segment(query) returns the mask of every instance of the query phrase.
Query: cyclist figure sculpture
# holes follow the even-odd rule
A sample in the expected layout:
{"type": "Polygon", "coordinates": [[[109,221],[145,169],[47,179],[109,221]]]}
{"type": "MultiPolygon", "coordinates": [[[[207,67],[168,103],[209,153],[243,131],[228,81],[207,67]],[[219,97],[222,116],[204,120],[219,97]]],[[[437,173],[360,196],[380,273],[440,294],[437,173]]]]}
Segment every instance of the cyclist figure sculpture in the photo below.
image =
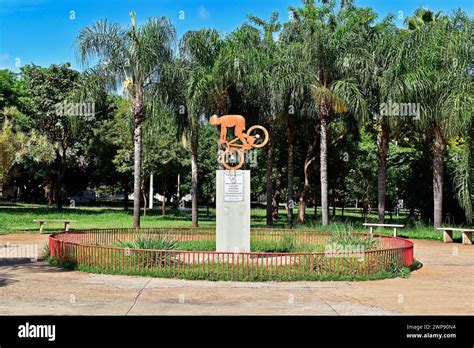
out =
{"type": "Polygon", "coordinates": [[[220,117],[216,115],[212,115],[210,118],[210,124],[221,127],[220,132],[219,143],[227,145],[224,153],[220,159],[225,168],[232,170],[240,169],[244,162],[244,151],[254,148],[259,148],[264,146],[268,141],[269,137],[268,132],[264,127],[257,125],[249,128],[245,134],[244,132],[246,125],[245,118],[241,115],[225,115],[220,117]],[[230,141],[227,141],[227,128],[234,128],[234,134],[236,138],[230,141]],[[238,160],[235,159],[234,153],[238,154],[238,160]],[[237,143],[240,139],[241,144],[237,143]],[[230,162],[228,160],[230,156],[230,162]]]}
{"type": "Polygon", "coordinates": [[[244,132],[246,123],[245,118],[241,115],[226,115],[219,117],[217,115],[213,115],[210,119],[210,124],[215,126],[220,125],[220,137],[219,141],[222,145],[227,143],[227,128],[235,127],[234,132],[235,136],[241,141],[243,145],[243,149],[248,149],[252,148],[250,147],[246,140],[247,136],[244,132]]]}

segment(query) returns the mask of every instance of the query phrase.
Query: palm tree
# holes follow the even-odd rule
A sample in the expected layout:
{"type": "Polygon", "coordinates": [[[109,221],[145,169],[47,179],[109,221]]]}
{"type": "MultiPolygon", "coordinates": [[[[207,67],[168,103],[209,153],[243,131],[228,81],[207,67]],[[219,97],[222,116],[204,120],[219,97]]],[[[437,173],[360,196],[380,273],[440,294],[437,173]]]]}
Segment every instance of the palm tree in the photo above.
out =
{"type": "Polygon", "coordinates": [[[92,59],[98,59],[97,64],[86,71],[91,80],[113,91],[122,84],[124,92],[129,95],[131,102],[131,112],[134,122],[134,210],[133,227],[140,227],[140,201],[142,154],[142,129],[146,114],[153,111],[147,106],[152,98],[156,97],[155,90],[164,64],[172,58],[174,44],[176,36],[174,27],[166,17],[154,18],[149,18],[145,24],[140,27],[137,26],[135,12],[130,13],[132,27],[123,27],[119,24],[110,23],[105,20],[99,20],[89,27],[82,29],[77,38],[77,42],[82,63],[86,64],[92,59]]]}
{"type": "MultiPolygon", "coordinates": [[[[314,102],[311,101],[310,87],[311,81],[311,75],[307,73],[308,69],[308,65],[303,34],[304,28],[301,21],[297,20],[291,20],[286,22],[280,35],[280,41],[282,44],[282,56],[283,60],[282,65],[285,70],[283,77],[286,81],[282,85],[286,86],[286,93],[283,94],[283,99],[289,106],[285,108],[286,114],[286,130],[288,150],[288,178],[287,182],[288,186],[287,191],[288,220],[291,224],[293,217],[293,210],[289,200],[292,199],[294,190],[293,183],[294,167],[294,137],[296,132],[295,127],[295,122],[299,121],[303,123],[313,120],[316,112],[314,102]]],[[[317,135],[318,131],[316,127],[309,132],[310,136],[308,140],[308,145],[303,166],[303,184],[299,195],[298,218],[298,222],[304,222],[306,210],[306,203],[309,197],[310,182],[310,178],[309,174],[311,165],[315,159],[315,150],[317,146],[317,135]]]]}
{"type": "Polygon", "coordinates": [[[304,49],[307,53],[308,71],[312,72],[312,80],[311,87],[312,97],[318,109],[320,125],[320,170],[321,192],[322,226],[328,225],[328,168],[327,164],[328,148],[328,127],[331,113],[350,111],[365,118],[367,110],[366,103],[356,81],[343,75],[341,67],[341,58],[349,47],[357,45],[358,31],[366,28],[360,24],[367,20],[364,13],[359,14],[357,10],[351,6],[341,11],[336,15],[333,3],[323,3],[320,7],[316,7],[313,0],[305,0],[305,8],[293,9],[295,19],[300,20],[303,27],[303,41],[306,45],[304,49]]]}
{"type": "Polygon", "coordinates": [[[220,83],[220,75],[216,73],[216,61],[223,43],[218,32],[212,29],[204,29],[195,31],[189,31],[185,33],[180,43],[180,54],[185,71],[186,81],[185,93],[186,109],[186,118],[181,119],[183,126],[190,144],[192,158],[191,163],[192,183],[191,181],[192,209],[192,226],[197,228],[198,224],[198,146],[200,119],[206,115],[216,111],[216,108],[224,108],[225,103],[223,102],[227,86],[223,87],[220,83]]]}
{"type": "Polygon", "coordinates": [[[245,87],[256,101],[266,123],[270,138],[267,144],[266,173],[266,222],[267,226],[273,226],[273,182],[274,148],[275,144],[272,138],[278,115],[281,115],[282,108],[284,107],[281,96],[281,91],[285,89],[281,84],[282,80],[280,78],[283,66],[282,61],[279,57],[281,54],[281,49],[279,44],[275,38],[275,34],[279,32],[281,27],[278,18],[278,13],[273,12],[268,22],[256,16],[249,15],[248,19],[261,30],[259,40],[255,40],[255,31],[249,28],[247,31],[250,39],[246,48],[242,53],[241,59],[247,71],[247,82],[245,87]]]}
{"type": "Polygon", "coordinates": [[[415,11],[414,16],[406,17],[405,23],[409,30],[417,30],[424,27],[428,24],[432,23],[446,17],[440,12],[436,13],[428,9],[420,8],[415,11]]]}
{"type": "MultiPolygon", "coordinates": [[[[293,222],[294,192],[294,173],[295,151],[295,143],[297,132],[296,126],[297,122],[304,122],[309,118],[314,117],[314,110],[313,103],[307,103],[310,98],[310,91],[309,87],[310,81],[306,68],[307,64],[304,49],[304,44],[301,39],[299,31],[300,28],[295,20],[285,23],[280,38],[281,53],[280,71],[279,78],[280,82],[282,98],[284,102],[284,114],[286,122],[286,131],[288,155],[287,158],[287,219],[291,226],[293,222]]],[[[305,184],[302,191],[306,190],[306,194],[300,195],[300,205],[302,205],[298,215],[301,223],[304,219],[305,201],[309,187],[307,171],[308,166],[305,162],[305,184]]],[[[312,145],[311,140],[308,150],[308,155],[313,156],[312,145]]]]}
{"type": "Polygon", "coordinates": [[[378,215],[380,223],[384,223],[385,217],[386,186],[387,176],[387,158],[389,151],[390,136],[397,127],[400,121],[399,117],[392,115],[381,115],[381,105],[392,100],[397,101],[403,96],[403,92],[396,88],[398,81],[405,72],[403,66],[405,55],[403,43],[404,37],[392,22],[393,17],[388,17],[384,20],[363,33],[363,39],[367,44],[354,47],[344,56],[346,73],[356,77],[363,89],[363,93],[373,120],[368,124],[377,129],[377,144],[378,182],[377,186],[378,192],[378,215]]]}
{"type": "MultiPolygon", "coordinates": [[[[266,173],[267,226],[271,226],[273,222],[273,189],[274,143],[272,136],[277,118],[282,112],[284,105],[282,98],[284,89],[281,85],[282,80],[278,77],[281,73],[282,63],[280,46],[274,35],[281,29],[278,19],[278,13],[273,13],[268,21],[249,15],[248,20],[256,26],[245,24],[229,35],[226,39],[225,44],[216,63],[216,75],[223,76],[222,86],[232,85],[241,98],[243,108],[257,109],[260,117],[269,131],[270,139],[267,144],[266,173]]],[[[221,95],[226,95],[222,93],[226,89],[220,89],[221,95]]]]}
{"type": "Polygon", "coordinates": [[[441,20],[430,22],[409,33],[410,37],[407,43],[412,49],[409,62],[412,73],[407,75],[403,82],[403,86],[412,98],[416,98],[421,104],[421,117],[418,125],[421,131],[432,135],[433,141],[432,149],[433,163],[433,198],[434,202],[433,217],[434,228],[439,227],[442,223],[444,175],[444,157],[446,153],[448,140],[455,136],[469,133],[468,128],[472,121],[472,108],[474,103],[473,90],[473,82],[466,70],[471,58],[470,53],[472,29],[472,23],[468,20],[461,21],[459,15],[452,18],[445,18],[441,20]]]}

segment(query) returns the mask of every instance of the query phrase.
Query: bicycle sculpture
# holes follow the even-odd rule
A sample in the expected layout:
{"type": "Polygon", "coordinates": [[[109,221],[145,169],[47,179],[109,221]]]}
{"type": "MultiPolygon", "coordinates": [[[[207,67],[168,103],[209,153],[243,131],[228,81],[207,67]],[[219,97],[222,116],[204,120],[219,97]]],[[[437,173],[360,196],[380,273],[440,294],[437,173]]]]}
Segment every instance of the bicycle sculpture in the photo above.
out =
{"type": "Polygon", "coordinates": [[[242,115],[225,115],[220,117],[214,114],[210,119],[210,124],[216,126],[220,125],[220,136],[219,143],[220,143],[225,145],[225,150],[220,156],[220,161],[225,168],[229,170],[235,170],[240,169],[243,165],[245,160],[245,156],[244,152],[253,148],[260,148],[266,145],[269,139],[269,135],[267,130],[263,126],[257,125],[251,127],[245,132],[244,132],[246,124],[245,119],[242,115]],[[227,141],[227,128],[234,128],[234,134],[235,138],[231,141],[227,141]]]}

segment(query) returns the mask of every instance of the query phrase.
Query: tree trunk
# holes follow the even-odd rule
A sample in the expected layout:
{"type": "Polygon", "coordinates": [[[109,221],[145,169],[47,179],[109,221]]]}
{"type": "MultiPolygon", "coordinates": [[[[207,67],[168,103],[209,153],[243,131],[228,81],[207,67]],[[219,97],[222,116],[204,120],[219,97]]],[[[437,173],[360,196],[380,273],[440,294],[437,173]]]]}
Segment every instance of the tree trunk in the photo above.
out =
{"type": "Polygon", "coordinates": [[[138,96],[133,99],[132,104],[132,113],[134,117],[134,190],[133,197],[134,201],[133,224],[134,228],[140,228],[140,204],[141,182],[142,156],[142,129],[144,117],[144,104],[142,100],[139,91],[138,96]]]}
{"type": "Polygon", "coordinates": [[[128,201],[129,189],[129,185],[127,181],[127,179],[124,179],[123,185],[124,197],[124,203],[123,201],[124,206],[124,210],[128,210],[128,201]]]}
{"type": "Polygon", "coordinates": [[[142,188],[141,192],[143,196],[143,202],[144,206],[143,212],[143,216],[146,216],[147,210],[147,201],[145,185],[145,180],[143,180],[142,184],[142,188]]]}
{"type": "Polygon", "coordinates": [[[316,193],[316,190],[313,194],[314,210],[314,220],[317,220],[318,218],[318,197],[316,193]]]}
{"type": "Polygon", "coordinates": [[[443,192],[444,170],[444,163],[443,161],[446,149],[446,145],[445,140],[438,126],[434,131],[433,156],[433,187],[434,209],[434,228],[441,227],[442,219],[443,192]]]}
{"type": "Polygon", "coordinates": [[[287,166],[288,164],[287,191],[287,219],[291,227],[293,222],[294,190],[293,182],[294,172],[294,128],[293,121],[289,114],[287,117],[287,131],[288,153],[288,161],[287,166]]]}
{"type": "Polygon", "coordinates": [[[266,172],[266,223],[267,227],[271,227],[273,224],[273,196],[272,198],[273,192],[273,181],[272,183],[273,177],[273,162],[274,142],[272,138],[273,132],[273,120],[270,121],[268,128],[269,136],[269,140],[267,146],[266,172]]]}
{"type": "Polygon", "coordinates": [[[304,185],[299,197],[298,218],[298,222],[303,223],[305,220],[306,208],[309,191],[310,187],[308,170],[311,163],[314,159],[314,157],[310,159],[306,158],[304,166],[304,185]]]}
{"type": "Polygon", "coordinates": [[[149,209],[152,210],[153,208],[153,202],[154,190],[153,185],[154,177],[153,173],[150,174],[149,191],[149,198],[150,196],[149,205],[149,209]]]}
{"type": "Polygon", "coordinates": [[[61,176],[58,172],[56,186],[56,202],[57,208],[58,210],[62,210],[62,191],[61,186],[62,188],[62,181],[61,176]]]}
{"type": "Polygon", "coordinates": [[[320,147],[320,170],[321,192],[322,223],[323,227],[328,225],[328,181],[327,158],[327,141],[328,125],[329,111],[326,105],[326,101],[322,101],[320,109],[321,115],[320,147]]]}
{"type": "Polygon", "coordinates": [[[47,187],[47,196],[48,204],[47,202],[48,207],[51,207],[53,205],[54,197],[54,192],[53,183],[54,179],[51,177],[49,177],[47,187]]]}
{"type": "Polygon", "coordinates": [[[62,210],[63,206],[62,198],[62,180],[64,172],[64,165],[65,151],[63,148],[62,155],[58,149],[56,153],[57,159],[58,168],[57,166],[58,173],[57,171],[56,192],[56,200],[57,208],[58,210],[62,210]]]}
{"type": "Polygon", "coordinates": [[[299,223],[303,223],[305,219],[306,204],[305,191],[305,186],[306,186],[305,184],[300,192],[299,199],[299,204],[298,208],[297,219],[299,223]]]}
{"type": "Polygon", "coordinates": [[[206,196],[206,218],[209,218],[210,214],[210,198],[209,191],[206,196]]]}
{"type": "Polygon", "coordinates": [[[315,135],[313,140],[310,144],[307,150],[306,156],[304,164],[304,184],[302,192],[301,191],[299,199],[298,218],[298,222],[303,223],[305,220],[306,209],[310,186],[309,177],[309,169],[311,164],[315,159],[314,154],[314,150],[316,147],[316,142],[317,140],[315,135]]]}
{"type": "Polygon", "coordinates": [[[191,149],[192,155],[191,168],[192,180],[191,185],[192,207],[192,227],[198,227],[198,136],[197,132],[198,132],[196,128],[194,128],[191,133],[191,149]]]}
{"type": "Polygon", "coordinates": [[[162,204],[162,216],[165,216],[166,214],[166,194],[167,192],[166,187],[166,178],[165,173],[162,173],[162,185],[163,189],[162,204]]]}
{"type": "Polygon", "coordinates": [[[275,221],[280,219],[279,212],[279,208],[281,196],[281,179],[282,177],[281,170],[278,170],[276,177],[275,183],[275,187],[273,195],[272,203],[273,207],[272,213],[272,217],[275,221]]]}
{"type": "Polygon", "coordinates": [[[383,224],[385,220],[385,211],[386,191],[387,169],[387,157],[389,148],[389,144],[390,130],[388,126],[385,122],[381,122],[381,125],[377,136],[378,152],[378,213],[379,223],[383,224]]]}
{"type": "Polygon", "coordinates": [[[364,200],[362,204],[363,208],[362,211],[363,211],[362,215],[365,223],[366,221],[367,223],[368,209],[368,204],[366,200],[364,200]]]}
{"type": "Polygon", "coordinates": [[[180,196],[180,175],[178,172],[177,181],[177,195],[178,203],[181,197],[180,196]]]}

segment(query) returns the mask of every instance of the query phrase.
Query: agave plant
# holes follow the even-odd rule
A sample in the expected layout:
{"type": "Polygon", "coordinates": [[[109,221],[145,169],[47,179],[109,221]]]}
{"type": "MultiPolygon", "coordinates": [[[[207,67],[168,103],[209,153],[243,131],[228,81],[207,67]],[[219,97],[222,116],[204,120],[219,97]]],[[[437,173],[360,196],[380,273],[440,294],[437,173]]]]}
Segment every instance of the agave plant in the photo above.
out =
{"type": "MultiPolygon", "coordinates": [[[[140,251],[136,252],[138,256],[145,255],[141,262],[144,267],[168,265],[177,262],[172,253],[166,252],[158,252],[163,251],[177,250],[180,242],[167,236],[162,237],[158,236],[142,235],[131,241],[117,241],[117,246],[124,248],[148,250],[151,252],[145,253],[140,251]]],[[[131,252],[128,256],[132,256],[131,252]]]]}
{"type": "Polygon", "coordinates": [[[136,249],[159,250],[174,250],[178,249],[179,241],[175,240],[168,236],[162,237],[163,238],[147,235],[143,235],[145,236],[140,236],[132,241],[118,241],[118,244],[120,247],[136,249]]]}
{"type": "Polygon", "coordinates": [[[370,250],[376,248],[376,240],[372,236],[356,235],[353,231],[353,226],[348,227],[341,230],[337,229],[336,231],[332,233],[331,238],[331,243],[344,248],[361,248],[364,250],[370,250]]]}

